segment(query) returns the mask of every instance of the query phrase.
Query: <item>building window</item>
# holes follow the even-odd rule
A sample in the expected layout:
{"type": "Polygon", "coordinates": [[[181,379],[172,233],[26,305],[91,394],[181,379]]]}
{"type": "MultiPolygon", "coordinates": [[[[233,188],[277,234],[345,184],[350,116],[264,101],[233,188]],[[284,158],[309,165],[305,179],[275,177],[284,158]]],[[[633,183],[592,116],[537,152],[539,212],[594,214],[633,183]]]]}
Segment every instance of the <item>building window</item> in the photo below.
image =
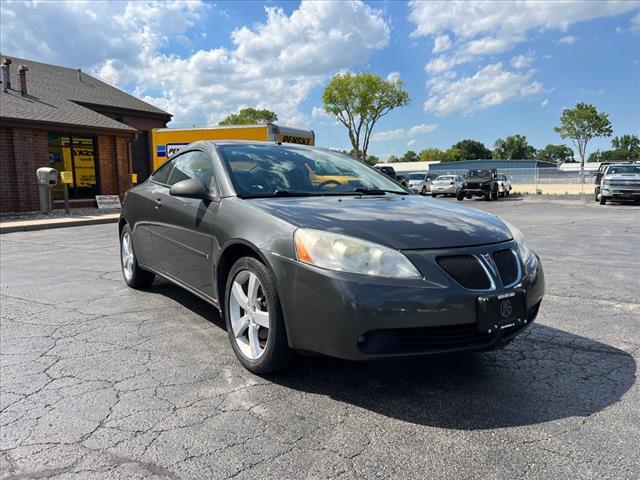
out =
{"type": "MultiPolygon", "coordinates": [[[[64,171],[71,172],[73,181],[69,186],[70,197],[76,199],[93,198],[98,192],[98,178],[96,168],[95,139],[91,137],[69,136],[50,134],[48,138],[49,142],[49,164],[59,172],[64,171]]],[[[61,182],[53,190],[54,200],[63,198],[61,182]]]]}

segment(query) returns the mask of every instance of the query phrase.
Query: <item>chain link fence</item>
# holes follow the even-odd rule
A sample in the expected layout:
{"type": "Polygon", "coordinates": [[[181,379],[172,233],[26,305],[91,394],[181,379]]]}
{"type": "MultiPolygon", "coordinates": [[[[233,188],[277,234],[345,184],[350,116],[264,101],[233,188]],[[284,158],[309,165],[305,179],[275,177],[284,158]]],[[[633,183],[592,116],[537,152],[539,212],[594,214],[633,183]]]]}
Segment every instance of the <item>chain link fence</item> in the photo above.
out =
{"type": "MultiPolygon", "coordinates": [[[[563,171],[557,168],[520,168],[504,169],[498,169],[498,173],[506,175],[513,184],[581,184],[581,175],[580,171],[563,171]]],[[[467,173],[467,169],[451,169],[451,170],[432,172],[441,175],[459,175],[463,176],[467,173]]],[[[587,184],[593,183],[594,179],[594,172],[584,170],[584,183],[587,184]]]]}

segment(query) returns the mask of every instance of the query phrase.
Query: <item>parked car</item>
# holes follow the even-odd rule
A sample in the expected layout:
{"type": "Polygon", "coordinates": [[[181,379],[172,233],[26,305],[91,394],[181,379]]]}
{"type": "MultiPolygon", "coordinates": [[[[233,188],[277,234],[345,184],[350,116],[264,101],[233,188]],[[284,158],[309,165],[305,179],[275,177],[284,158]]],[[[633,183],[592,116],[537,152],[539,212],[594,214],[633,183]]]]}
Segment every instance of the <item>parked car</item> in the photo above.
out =
{"type": "Polygon", "coordinates": [[[433,173],[418,172],[414,172],[409,174],[408,183],[408,188],[414,192],[422,195],[426,195],[431,192],[431,187],[433,180],[437,179],[437,174],[433,173]]]}
{"type": "Polygon", "coordinates": [[[148,180],[128,191],[119,222],[120,256],[124,280],[131,288],[148,288],[158,275],[198,296],[221,311],[235,356],[245,368],[260,375],[288,365],[295,350],[355,360],[501,348],[535,320],[544,292],[544,274],[538,256],[529,248],[520,230],[493,215],[461,206],[428,200],[415,195],[372,168],[338,152],[299,145],[241,141],[198,141],[185,147],[152,174],[148,180]],[[314,169],[326,161],[354,180],[329,187],[312,183],[306,168],[314,169]]]}
{"type": "Polygon", "coordinates": [[[511,182],[505,174],[497,174],[496,179],[498,186],[498,192],[501,197],[509,196],[512,189],[512,185],[511,182]]]}
{"type": "Polygon", "coordinates": [[[462,201],[465,197],[469,199],[473,197],[484,197],[485,200],[493,200],[498,198],[498,190],[497,173],[496,169],[474,169],[468,171],[464,178],[464,182],[462,186],[458,191],[456,195],[457,200],[462,201]]]}
{"type": "Polygon", "coordinates": [[[451,195],[456,196],[458,189],[462,187],[464,180],[461,175],[441,175],[436,178],[432,183],[431,188],[431,193],[434,198],[440,195],[451,195]]]}
{"type": "Polygon", "coordinates": [[[605,163],[601,164],[598,171],[595,176],[596,187],[595,188],[595,198],[601,205],[605,205],[607,201],[631,200],[636,202],[640,202],[640,163],[605,163]]]}
{"type": "Polygon", "coordinates": [[[388,177],[406,187],[407,185],[407,180],[398,175],[393,167],[388,165],[383,165],[377,164],[374,168],[386,175],[388,177]]]}

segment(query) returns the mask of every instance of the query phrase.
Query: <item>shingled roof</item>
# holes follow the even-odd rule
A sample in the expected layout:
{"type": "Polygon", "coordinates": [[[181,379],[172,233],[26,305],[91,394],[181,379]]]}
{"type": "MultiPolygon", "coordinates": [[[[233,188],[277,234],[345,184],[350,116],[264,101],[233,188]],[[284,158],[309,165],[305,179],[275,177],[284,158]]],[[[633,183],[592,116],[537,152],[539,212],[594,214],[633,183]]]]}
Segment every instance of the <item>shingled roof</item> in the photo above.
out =
{"type": "MultiPolygon", "coordinates": [[[[125,92],[99,80],[83,72],[79,74],[78,70],[12,57],[6,57],[11,59],[11,89],[6,92],[0,88],[0,121],[11,120],[52,124],[62,126],[80,127],[131,132],[136,132],[134,128],[94,111],[92,107],[98,109],[102,108],[119,109],[143,115],[162,116],[169,120],[170,114],[125,92]],[[27,74],[27,96],[21,96],[18,68],[22,64],[28,68],[27,74]]],[[[1,59],[6,56],[0,54],[1,59]]]]}

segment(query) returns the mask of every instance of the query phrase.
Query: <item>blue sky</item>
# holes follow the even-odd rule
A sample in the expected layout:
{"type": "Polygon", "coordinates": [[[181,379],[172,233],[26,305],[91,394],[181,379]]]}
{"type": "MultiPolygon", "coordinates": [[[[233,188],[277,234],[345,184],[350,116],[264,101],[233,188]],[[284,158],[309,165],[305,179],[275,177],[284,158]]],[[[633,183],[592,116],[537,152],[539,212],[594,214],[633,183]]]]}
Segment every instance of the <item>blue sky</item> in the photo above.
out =
{"type": "MultiPolygon", "coordinates": [[[[609,113],[615,135],[640,132],[640,3],[636,1],[588,2],[267,2],[95,2],[2,2],[0,38],[2,53],[83,69],[174,114],[174,126],[211,124],[245,105],[272,109],[280,115],[281,123],[314,128],[320,146],[350,148],[345,129],[321,112],[322,87],[337,72],[371,71],[382,76],[402,80],[411,97],[410,105],[389,114],[378,123],[369,152],[384,157],[429,147],[447,148],[462,138],[478,139],[491,147],[496,139],[511,134],[524,134],[535,147],[563,142],[553,131],[562,110],[584,100],[609,113]]],[[[609,148],[609,139],[592,141],[588,150],[609,148]]]]}

